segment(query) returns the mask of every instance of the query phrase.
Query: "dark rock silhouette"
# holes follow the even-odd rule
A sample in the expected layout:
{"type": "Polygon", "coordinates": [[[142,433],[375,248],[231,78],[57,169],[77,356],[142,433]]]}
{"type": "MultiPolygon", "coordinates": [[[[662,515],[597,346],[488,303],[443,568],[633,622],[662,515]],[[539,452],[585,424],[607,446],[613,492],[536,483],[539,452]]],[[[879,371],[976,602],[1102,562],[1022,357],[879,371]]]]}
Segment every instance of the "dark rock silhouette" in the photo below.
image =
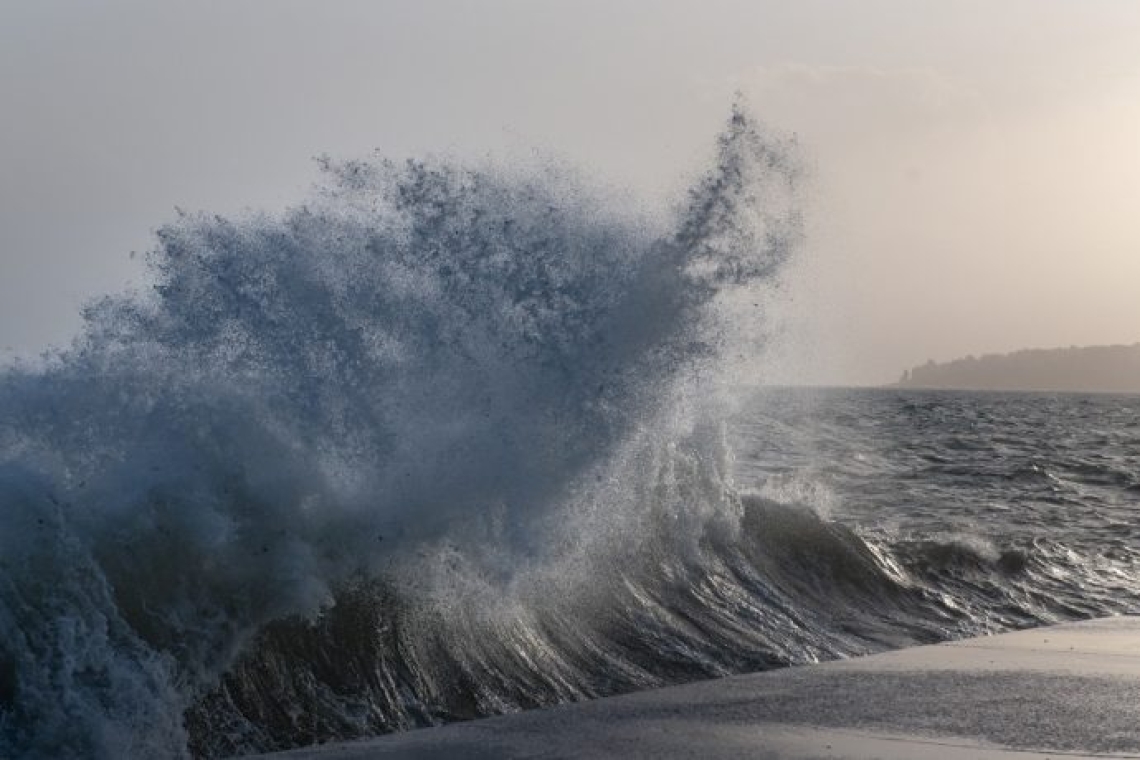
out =
{"type": "Polygon", "coordinates": [[[1140,343],[1124,345],[1023,350],[1007,354],[991,354],[980,357],[971,356],[943,363],[929,362],[904,372],[897,385],[901,387],[976,390],[1018,390],[1129,393],[1140,393],[1140,343]]]}

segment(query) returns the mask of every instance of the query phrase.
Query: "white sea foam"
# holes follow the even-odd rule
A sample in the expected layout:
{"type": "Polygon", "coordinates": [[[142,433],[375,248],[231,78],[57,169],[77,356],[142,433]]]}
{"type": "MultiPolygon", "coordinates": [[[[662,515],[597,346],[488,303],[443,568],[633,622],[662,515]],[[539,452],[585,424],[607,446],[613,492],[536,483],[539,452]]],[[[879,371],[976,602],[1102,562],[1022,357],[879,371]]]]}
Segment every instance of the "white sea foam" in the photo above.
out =
{"type": "Polygon", "coordinates": [[[764,134],[737,109],[718,143],[713,168],[697,183],[667,232],[558,171],[458,167],[444,162],[326,161],[324,182],[309,203],[276,217],[252,213],[237,220],[187,214],[159,230],[149,287],[89,305],[83,335],[40,367],[14,368],[0,377],[0,564],[0,754],[31,756],[175,756],[189,752],[182,718],[272,620],[315,615],[360,578],[401,578],[436,602],[435,615],[483,588],[482,598],[525,610],[527,594],[589,587],[600,557],[621,554],[663,524],[694,554],[705,532],[738,531],[740,503],[727,486],[722,434],[707,413],[725,347],[753,340],[733,306],[733,292],[767,286],[799,239],[796,154],[790,142],[764,134]]]}

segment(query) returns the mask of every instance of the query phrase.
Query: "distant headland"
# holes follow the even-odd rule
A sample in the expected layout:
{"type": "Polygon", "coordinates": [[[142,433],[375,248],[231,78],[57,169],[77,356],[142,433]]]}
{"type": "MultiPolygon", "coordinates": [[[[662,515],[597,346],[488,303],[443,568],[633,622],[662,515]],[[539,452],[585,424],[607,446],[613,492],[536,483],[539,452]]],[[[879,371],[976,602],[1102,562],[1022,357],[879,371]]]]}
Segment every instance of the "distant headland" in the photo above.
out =
{"type": "Polygon", "coordinates": [[[1023,350],[1006,354],[990,354],[979,357],[971,356],[943,363],[931,361],[903,372],[897,387],[939,389],[1055,391],[1118,393],[1140,393],[1140,342],[1132,345],[1122,345],[1023,350]]]}

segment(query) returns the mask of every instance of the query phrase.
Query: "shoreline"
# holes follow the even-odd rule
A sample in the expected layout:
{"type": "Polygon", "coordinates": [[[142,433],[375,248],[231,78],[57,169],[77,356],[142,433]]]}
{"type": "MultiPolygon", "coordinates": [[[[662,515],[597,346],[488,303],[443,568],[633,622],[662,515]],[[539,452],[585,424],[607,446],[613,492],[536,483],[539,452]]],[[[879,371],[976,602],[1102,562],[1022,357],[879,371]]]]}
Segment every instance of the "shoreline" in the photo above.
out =
{"type": "Polygon", "coordinates": [[[1140,725],[1134,706],[1140,703],[1140,615],[1103,618],[891,651],[868,656],[722,678],[348,742],[334,743],[254,756],[284,760],[443,760],[447,758],[653,758],[909,758],[913,760],[1128,757],[1140,758],[1140,725]]]}

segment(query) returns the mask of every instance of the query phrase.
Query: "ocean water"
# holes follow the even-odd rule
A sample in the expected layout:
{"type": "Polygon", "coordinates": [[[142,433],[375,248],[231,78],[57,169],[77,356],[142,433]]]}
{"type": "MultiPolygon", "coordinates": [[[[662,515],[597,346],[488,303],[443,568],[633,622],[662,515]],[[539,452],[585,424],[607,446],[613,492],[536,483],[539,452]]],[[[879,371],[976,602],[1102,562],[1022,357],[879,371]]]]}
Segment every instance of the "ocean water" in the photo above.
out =
{"type": "MultiPolygon", "coordinates": [[[[367,734],[517,710],[703,678],[811,662],[1089,617],[1140,613],[1140,396],[991,393],[886,389],[739,388],[721,451],[729,526],[701,524],[694,545],[683,515],[656,514],[647,533],[574,579],[589,584],[588,597],[569,601],[538,595],[460,622],[431,610],[432,639],[426,643],[414,603],[394,588],[367,590],[320,622],[279,626],[270,645],[230,673],[208,707],[227,717],[264,709],[270,693],[290,707],[321,705],[327,720],[322,737],[367,734]],[[347,704],[371,720],[368,728],[349,726],[347,704]],[[397,609],[414,621],[404,631],[397,609]]],[[[305,718],[263,711],[256,746],[288,746],[281,736],[307,742],[305,718]]],[[[680,476],[687,489],[699,467],[680,476]]],[[[685,493],[680,505],[707,497],[685,493]]]]}
{"type": "Polygon", "coordinates": [[[329,162],[309,201],[282,214],[185,215],[160,229],[146,287],[94,302],[72,346],[0,372],[0,757],[219,757],[371,735],[719,675],[808,662],[1036,623],[1135,610],[1137,572],[1132,513],[1139,497],[1137,398],[749,389],[747,370],[763,360],[770,299],[781,297],[781,271],[802,243],[802,171],[796,143],[762,129],[737,108],[716,141],[708,169],[670,213],[655,213],[560,166],[459,166],[446,160],[329,162]]]}
{"type": "Polygon", "coordinates": [[[736,424],[737,486],[784,504],[808,505],[823,521],[852,532],[874,552],[881,567],[910,591],[921,591],[924,601],[917,616],[940,637],[968,635],[1084,617],[1137,613],[1140,486],[1140,396],[871,389],[772,389],[759,392],[736,424]]]}

